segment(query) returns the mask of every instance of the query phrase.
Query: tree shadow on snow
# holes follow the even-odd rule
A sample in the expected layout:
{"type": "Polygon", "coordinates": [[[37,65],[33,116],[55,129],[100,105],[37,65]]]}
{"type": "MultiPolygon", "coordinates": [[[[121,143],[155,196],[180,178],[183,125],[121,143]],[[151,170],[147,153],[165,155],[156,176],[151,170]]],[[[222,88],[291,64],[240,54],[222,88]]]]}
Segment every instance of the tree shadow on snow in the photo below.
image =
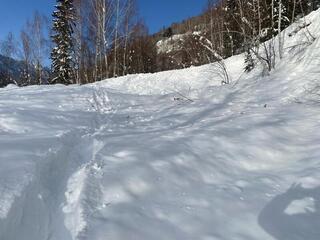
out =
{"type": "Polygon", "coordinates": [[[260,225],[265,231],[278,240],[320,240],[320,187],[309,189],[305,188],[300,185],[293,184],[287,192],[274,198],[272,201],[267,204],[260,214],[258,220],[260,225]]]}

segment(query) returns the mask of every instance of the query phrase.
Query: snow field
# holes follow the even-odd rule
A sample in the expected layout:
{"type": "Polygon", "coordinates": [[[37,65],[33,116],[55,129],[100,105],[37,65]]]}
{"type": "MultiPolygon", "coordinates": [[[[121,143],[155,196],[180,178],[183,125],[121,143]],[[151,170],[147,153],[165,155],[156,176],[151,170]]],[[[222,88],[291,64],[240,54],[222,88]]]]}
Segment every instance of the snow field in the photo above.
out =
{"type": "MultiPolygon", "coordinates": [[[[320,204],[320,135],[318,130],[320,126],[319,104],[314,103],[318,98],[311,93],[319,76],[319,39],[298,50],[289,48],[307,37],[301,28],[287,42],[285,58],[278,62],[277,68],[268,76],[261,77],[260,68],[249,74],[243,74],[243,56],[239,55],[225,61],[233,83],[221,87],[221,80],[214,75],[214,68],[210,65],[154,74],[133,75],[84,86],[38,86],[23,88],[8,87],[0,90],[0,240],[102,240],[106,239],[119,240],[183,240],[294,240],[319,240],[320,204]]],[[[316,11],[307,17],[310,32],[319,38],[320,12],[316,11]]],[[[286,31],[291,32],[298,27],[299,23],[286,31]]]]}

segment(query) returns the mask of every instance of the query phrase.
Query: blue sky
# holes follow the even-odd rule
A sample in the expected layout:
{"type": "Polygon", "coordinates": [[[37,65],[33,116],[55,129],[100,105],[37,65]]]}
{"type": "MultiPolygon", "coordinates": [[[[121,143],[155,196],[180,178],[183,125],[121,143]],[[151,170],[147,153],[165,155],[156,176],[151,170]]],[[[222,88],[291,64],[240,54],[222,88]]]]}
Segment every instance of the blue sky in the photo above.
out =
{"type": "MultiPolygon", "coordinates": [[[[170,25],[172,22],[179,21],[187,17],[196,15],[201,12],[207,0],[138,0],[140,14],[145,20],[151,32],[155,32],[161,29],[161,27],[170,25]]],[[[37,10],[49,16],[53,10],[54,0],[0,0],[0,40],[10,31],[18,33],[28,17],[32,16],[32,11],[37,10]]]]}
{"type": "Polygon", "coordinates": [[[164,26],[167,26],[176,21],[180,21],[186,18],[199,14],[203,9],[207,0],[138,0],[139,4],[140,15],[144,18],[151,32],[155,32],[159,30],[164,26]]]}
{"type": "Polygon", "coordinates": [[[0,0],[0,40],[10,31],[16,33],[20,31],[26,20],[26,19],[31,17],[34,10],[38,10],[44,14],[49,15],[53,8],[52,9],[53,0],[0,0]]]}

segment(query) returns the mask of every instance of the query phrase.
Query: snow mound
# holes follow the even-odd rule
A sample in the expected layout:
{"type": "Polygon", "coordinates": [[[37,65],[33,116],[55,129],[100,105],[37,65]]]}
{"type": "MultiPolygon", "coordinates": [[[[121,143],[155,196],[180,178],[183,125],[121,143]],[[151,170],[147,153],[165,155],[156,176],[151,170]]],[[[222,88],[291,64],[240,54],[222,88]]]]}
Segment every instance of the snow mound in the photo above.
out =
{"type": "MultiPolygon", "coordinates": [[[[205,89],[210,86],[221,86],[221,83],[224,79],[219,76],[222,70],[217,64],[210,64],[208,65],[188,68],[180,70],[175,70],[162,72],[151,74],[139,74],[110,79],[109,79],[93,85],[110,89],[125,93],[143,95],[161,95],[170,94],[178,92],[189,92],[193,89],[199,89],[197,90],[205,89]]],[[[244,67],[242,55],[238,55],[224,61],[231,79],[235,81],[240,77],[243,72],[244,67]]]]}

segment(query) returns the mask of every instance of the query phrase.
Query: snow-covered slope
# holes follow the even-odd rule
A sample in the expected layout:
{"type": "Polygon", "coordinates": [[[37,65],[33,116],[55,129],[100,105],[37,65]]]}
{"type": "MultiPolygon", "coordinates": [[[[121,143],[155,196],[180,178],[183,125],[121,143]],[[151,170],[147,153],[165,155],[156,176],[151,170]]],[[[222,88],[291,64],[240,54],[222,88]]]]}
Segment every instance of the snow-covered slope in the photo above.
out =
{"type": "MultiPolygon", "coordinates": [[[[318,97],[312,93],[320,76],[320,11],[311,14],[307,19],[311,24],[308,29],[317,39],[311,44],[306,44],[299,49],[289,47],[304,40],[306,35],[303,28],[288,39],[285,56],[269,76],[261,77],[258,69],[250,74],[242,73],[243,56],[236,56],[227,60],[226,64],[231,76],[232,84],[223,86],[214,66],[205,66],[178,71],[124,77],[86,86],[52,86],[0,89],[0,240],[7,240],[164,240],[272,240],[318,240],[320,236],[320,133],[320,118],[318,97]]],[[[298,29],[297,25],[289,28],[288,33],[298,29]]]]}
{"type": "MultiPolygon", "coordinates": [[[[223,80],[220,76],[222,69],[215,64],[210,65],[206,65],[198,67],[193,67],[180,70],[167,71],[151,74],[140,74],[132,75],[111,79],[92,85],[93,86],[100,86],[104,87],[125,93],[141,95],[161,95],[179,92],[187,93],[191,93],[191,90],[204,90],[209,86],[220,86],[223,80]]],[[[239,79],[243,71],[243,56],[239,55],[226,60],[227,67],[231,80],[235,81],[239,79]]]]}
{"type": "Polygon", "coordinates": [[[191,34],[189,33],[185,33],[187,34],[176,34],[171,37],[163,39],[158,41],[156,45],[157,45],[157,51],[159,54],[164,53],[168,53],[181,50],[181,46],[184,42],[186,38],[187,37],[191,34]]]}

